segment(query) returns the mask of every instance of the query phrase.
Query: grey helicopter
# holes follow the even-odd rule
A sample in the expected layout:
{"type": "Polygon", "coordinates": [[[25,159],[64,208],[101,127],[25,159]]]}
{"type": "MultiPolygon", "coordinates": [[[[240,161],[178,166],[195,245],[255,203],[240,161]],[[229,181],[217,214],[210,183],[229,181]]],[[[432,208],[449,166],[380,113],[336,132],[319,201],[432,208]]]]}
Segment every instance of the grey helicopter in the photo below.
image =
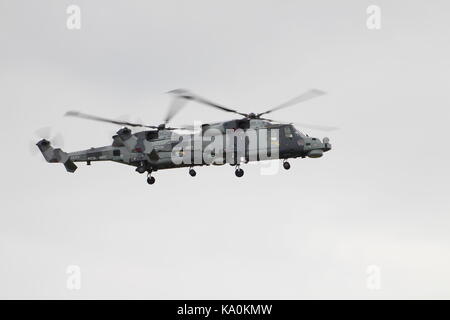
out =
{"type": "MultiPolygon", "coordinates": [[[[135,171],[141,174],[147,173],[147,184],[155,184],[155,178],[152,174],[159,170],[179,168],[189,168],[188,172],[193,178],[197,174],[194,168],[198,166],[223,165],[228,164],[235,167],[235,175],[240,178],[245,174],[240,165],[248,162],[281,159],[285,170],[290,170],[288,159],[301,158],[318,158],[332,148],[328,136],[322,139],[311,137],[296,129],[292,122],[287,123],[266,118],[269,113],[301,103],[324,94],[322,90],[312,89],[277,106],[260,113],[245,113],[220,105],[184,89],[177,89],[169,92],[174,98],[173,103],[163,123],[159,125],[151,125],[110,119],[70,110],[64,115],[109,123],[122,126],[112,138],[112,144],[79,151],[66,153],[59,148],[53,148],[49,140],[43,139],[36,144],[47,162],[63,164],[67,172],[74,173],[77,169],[76,162],[84,162],[88,165],[98,161],[113,161],[135,167],[135,171]],[[238,114],[241,118],[213,123],[207,123],[196,126],[186,126],[172,127],[167,125],[188,101],[193,101],[225,112],[238,114]],[[144,128],[143,131],[132,132],[129,127],[144,128]]],[[[334,127],[297,124],[302,127],[328,131],[336,130],[334,127]]]]}

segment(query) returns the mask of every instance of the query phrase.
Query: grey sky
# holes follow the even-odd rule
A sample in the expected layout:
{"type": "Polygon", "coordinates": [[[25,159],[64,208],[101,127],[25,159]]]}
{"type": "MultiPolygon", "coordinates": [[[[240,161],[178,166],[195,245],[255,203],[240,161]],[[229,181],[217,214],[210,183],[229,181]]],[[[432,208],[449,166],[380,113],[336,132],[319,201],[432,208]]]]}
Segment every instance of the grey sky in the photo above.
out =
{"type": "MultiPolygon", "coordinates": [[[[1,169],[0,252],[0,298],[450,298],[450,204],[448,199],[449,155],[447,148],[449,110],[450,28],[448,1],[150,1],[24,1],[0,0],[0,105],[2,109],[3,161],[1,169]],[[307,130],[310,135],[329,138],[334,148],[319,159],[291,160],[292,169],[272,176],[261,176],[259,166],[245,165],[245,177],[237,179],[231,166],[200,168],[194,180],[185,169],[156,172],[157,183],[151,187],[131,167],[110,163],[94,163],[90,168],[82,165],[74,175],[68,174],[61,165],[46,164],[40,155],[30,155],[29,144],[38,140],[35,130],[47,126],[63,135],[65,152],[109,144],[117,126],[63,117],[64,112],[73,109],[113,118],[128,115],[130,119],[158,125],[164,117],[170,100],[165,92],[179,87],[188,88],[215,101],[246,112],[260,112],[310,88],[323,89],[327,95],[273,114],[275,119],[339,126],[341,130],[330,133],[307,130]],[[82,289],[76,292],[66,289],[66,266],[75,264],[82,268],[82,289]],[[366,8],[375,3],[382,9],[382,29],[375,31],[366,29],[366,8]],[[72,3],[81,6],[81,31],[70,31],[66,27],[66,7],[72,3]],[[368,291],[366,269],[370,264],[381,267],[382,290],[368,291]]],[[[173,125],[232,119],[230,115],[191,103],[174,118],[173,125]]]]}

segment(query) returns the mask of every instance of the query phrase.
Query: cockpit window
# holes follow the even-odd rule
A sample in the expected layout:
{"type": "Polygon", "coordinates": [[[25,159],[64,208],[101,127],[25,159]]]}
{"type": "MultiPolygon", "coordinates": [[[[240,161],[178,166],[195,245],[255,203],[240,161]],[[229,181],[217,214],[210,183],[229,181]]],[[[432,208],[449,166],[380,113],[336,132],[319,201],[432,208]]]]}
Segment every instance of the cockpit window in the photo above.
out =
{"type": "Polygon", "coordinates": [[[303,138],[304,137],[306,137],[303,133],[296,129],[295,129],[294,133],[299,136],[303,138]]]}
{"type": "Polygon", "coordinates": [[[288,138],[293,138],[293,133],[291,127],[287,126],[285,126],[284,129],[285,136],[288,138]]]}

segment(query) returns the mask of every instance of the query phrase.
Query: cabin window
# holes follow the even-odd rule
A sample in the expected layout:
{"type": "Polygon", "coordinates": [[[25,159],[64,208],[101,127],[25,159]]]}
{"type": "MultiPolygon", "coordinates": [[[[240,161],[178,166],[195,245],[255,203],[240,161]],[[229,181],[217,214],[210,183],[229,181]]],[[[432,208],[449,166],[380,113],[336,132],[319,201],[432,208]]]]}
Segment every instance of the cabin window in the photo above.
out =
{"type": "Polygon", "coordinates": [[[245,130],[250,128],[250,121],[248,120],[242,120],[237,123],[237,128],[239,129],[241,129],[245,130]]]}
{"type": "Polygon", "coordinates": [[[113,149],[113,156],[120,156],[121,153],[119,149],[115,149],[114,151],[113,149]]]}
{"type": "Polygon", "coordinates": [[[237,125],[236,121],[232,120],[234,121],[229,121],[224,123],[223,125],[224,129],[234,129],[238,126],[237,125]]]}
{"type": "Polygon", "coordinates": [[[158,131],[150,131],[146,133],[146,139],[149,141],[155,139],[159,138],[158,137],[158,131]]]}

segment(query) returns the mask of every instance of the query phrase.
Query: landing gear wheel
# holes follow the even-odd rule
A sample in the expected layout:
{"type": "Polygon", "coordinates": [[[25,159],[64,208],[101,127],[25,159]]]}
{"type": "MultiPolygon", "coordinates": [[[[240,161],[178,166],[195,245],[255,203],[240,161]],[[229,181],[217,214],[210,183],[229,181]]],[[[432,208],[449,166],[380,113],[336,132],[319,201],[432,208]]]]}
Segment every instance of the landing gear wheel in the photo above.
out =
{"type": "Polygon", "coordinates": [[[189,172],[189,174],[193,177],[197,176],[196,175],[196,171],[194,169],[190,169],[189,172]]]}
{"type": "Polygon", "coordinates": [[[235,175],[238,177],[242,177],[244,174],[244,170],[239,168],[240,169],[236,169],[235,171],[235,175]]]}
{"type": "Polygon", "coordinates": [[[150,175],[147,179],[147,183],[151,185],[155,183],[155,178],[151,176],[150,175]]]}
{"type": "Polygon", "coordinates": [[[290,168],[290,163],[286,161],[282,163],[284,164],[283,165],[284,169],[289,170],[290,168]]]}

